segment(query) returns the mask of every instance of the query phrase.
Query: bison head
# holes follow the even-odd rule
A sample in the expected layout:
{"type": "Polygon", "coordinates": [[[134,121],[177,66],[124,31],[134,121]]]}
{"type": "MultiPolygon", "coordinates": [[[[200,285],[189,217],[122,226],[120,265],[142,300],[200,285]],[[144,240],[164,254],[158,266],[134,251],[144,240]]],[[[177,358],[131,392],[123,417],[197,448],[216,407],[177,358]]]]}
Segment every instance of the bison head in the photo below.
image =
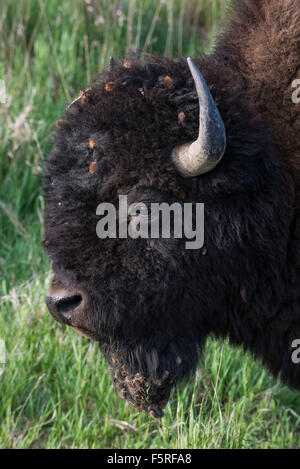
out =
{"type": "MultiPolygon", "coordinates": [[[[55,319],[70,326],[98,342],[110,365],[113,382],[120,395],[136,408],[154,416],[160,416],[173,384],[196,368],[198,353],[210,331],[224,335],[228,330],[228,311],[245,310],[247,298],[251,295],[249,272],[257,260],[261,268],[274,253],[268,240],[261,233],[269,229],[274,214],[271,208],[260,222],[259,246],[255,241],[259,225],[254,215],[260,211],[259,197],[274,197],[278,184],[274,171],[276,163],[266,134],[259,125],[249,123],[249,110],[243,109],[238,91],[232,92],[227,73],[220,77],[213,66],[200,61],[198,66],[212,85],[215,102],[204,80],[192,62],[151,59],[146,62],[136,60],[113,66],[109,73],[97,76],[92,85],[73,102],[62,121],[58,121],[55,150],[47,161],[46,185],[47,207],[45,222],[45,247],[52,262],[54,276],[47,298],[48,308],[55,319]],[[99,239],[95,230],[100,217],[95,212],[100,203],[109,202],[118,207],[119,196],[126,194],[129,204],[140,203],[205,203],[205,244],[202,249],[187,250],[183,238],[115,238],[99,239]],[[251,209],[252,231],[244,202],[250,205],[250,198],[255,206],[251,209]],[[227,147],[225,152],[226,139],[223,120],[227,131],[227,147]]],[[[276,247],[275,263],[281,254],[276,247]]]]}

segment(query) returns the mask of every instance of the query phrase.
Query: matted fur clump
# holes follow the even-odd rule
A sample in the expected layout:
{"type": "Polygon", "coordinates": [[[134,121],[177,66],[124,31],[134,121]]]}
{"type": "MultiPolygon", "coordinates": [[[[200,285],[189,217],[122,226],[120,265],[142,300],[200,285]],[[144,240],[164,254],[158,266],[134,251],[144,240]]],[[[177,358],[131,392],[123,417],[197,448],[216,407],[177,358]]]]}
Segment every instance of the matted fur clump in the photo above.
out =
{"type": "Polygon", "coordinates": [[[126,362],[122,364],[122,357],[115,355],[111,355],[108,361],[110,364],[110,371],[113,384],[120,397],[127,400],[129,404],[139,412],[144,411],[152,418],[159,418],[163,416],[163,409],[167,404],[173,383],[168,370],[165,370],[161,377],[154,380],[152,380],[144,376],[140,373],[131,373],[126,366],[126,362]]]}
{"type": "Polygon", "coordinates": [[[196,140],[199,129],[199,104],[194,82],[185,59],[173,61],[149,56],[146,60],[133,59],[117,62],[109,72],[97,76],[72,104],[57,126],[55,149],[47,161],[46,180],[47,210],[45,220],[45,247],[53,265],[54,277],[48,301],[52,315],[97,341],[110,364],[113,382],[118,391],[139,411],[144,410],[151,416],[161,416],[172,386],[195,370],[200,352],[208,335],[230,338],[231,343],[242,345],[265,363],[273,373],[295,388],[300,390],[300,365],[292,360],[293,342],[300,337],[300,193],[299,187],[300,135],[300,104],[292,101],[294,79],[300,79],[300,5],[298,0],[244,0],[237,2],[212,55],[195,60],[209,87],[225,126],[227,138],[226,151],[220,163],[207,174],[186,179],[176,171],[171,156],[174,147],[196,140]],[[126,194],[129,202],[205,203],[205,243],[202,249],[186,250],[184,239],[99,239],[95,233],[99,217],[95,210],[102,201],[118,205],[118,197],[126,194]]]}

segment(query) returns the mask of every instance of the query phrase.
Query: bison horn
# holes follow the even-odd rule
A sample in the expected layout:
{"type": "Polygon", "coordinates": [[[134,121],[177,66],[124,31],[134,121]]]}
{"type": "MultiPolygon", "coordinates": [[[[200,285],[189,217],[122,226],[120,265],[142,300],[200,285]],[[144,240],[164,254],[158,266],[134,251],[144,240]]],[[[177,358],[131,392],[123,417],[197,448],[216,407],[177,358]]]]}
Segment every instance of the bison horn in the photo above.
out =
{"type": "Polygon", "coordinates": [[[172,158],[176,168],[181,175],[186,178],[197,176],[211,171],[219,162],[222,158],[224,154],[226,146],[226,134],[223,121],[207,85],[202,75],[190,57],[187,61],[195,83],[199,101],[199,135],[197,140],[191,143],[187,143],[174,148],[172,154],[172,158]]]}

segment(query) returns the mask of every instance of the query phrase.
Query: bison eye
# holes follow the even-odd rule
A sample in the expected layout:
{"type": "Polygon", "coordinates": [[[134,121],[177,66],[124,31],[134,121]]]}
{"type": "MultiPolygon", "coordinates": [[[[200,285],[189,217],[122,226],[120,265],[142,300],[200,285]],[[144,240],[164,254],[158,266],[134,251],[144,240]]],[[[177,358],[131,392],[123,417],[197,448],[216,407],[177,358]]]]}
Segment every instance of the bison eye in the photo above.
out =
{"type": "Polygon", "coordinates": [[[150,215],[151,211],[151,209],[150,209],[146,206],[141,206],[143,207],[138,207],[137,212],[139,215],[140,216],[145,217],[149,215],[150,215]]]}
{"type": "Polygon", "coordinates": [[[136,203],[138,204],[134,204],[129,210],[129,214],[130,218],[137,217],[147,218],[150,217],[151,213],[151,210],[150,205],[149,205],[142,203],[136,203]]]}

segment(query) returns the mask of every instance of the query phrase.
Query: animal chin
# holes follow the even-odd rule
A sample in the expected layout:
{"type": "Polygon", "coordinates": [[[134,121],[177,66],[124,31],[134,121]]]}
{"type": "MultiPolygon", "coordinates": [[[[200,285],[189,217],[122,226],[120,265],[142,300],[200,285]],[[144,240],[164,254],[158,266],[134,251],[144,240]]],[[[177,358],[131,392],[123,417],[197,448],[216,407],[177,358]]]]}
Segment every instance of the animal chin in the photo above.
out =
{"type": "Polygon", "coordinates": [[[174,383],[170,378],[169,372],[163,372],[159,379],[150,379],[140,373],[135,373],[128,369],[124,361],[115,355],[109,356],[110,372],[113,384],[118,393],[121,398],[126,399],[130,406],[139,412],[145,411],[150,418],[161,418],[164,414],[163,408],[167,405],[172,387],[173,387],[174,383]]]}
{"type": "Polygon", "coordinates": [[[87,330],[87,329],[76,326],[72,326],[71,324],[71,326],[75,331],[88,338],[95,341],[99,341],[98,335],[94,332],[87,330]]]}

